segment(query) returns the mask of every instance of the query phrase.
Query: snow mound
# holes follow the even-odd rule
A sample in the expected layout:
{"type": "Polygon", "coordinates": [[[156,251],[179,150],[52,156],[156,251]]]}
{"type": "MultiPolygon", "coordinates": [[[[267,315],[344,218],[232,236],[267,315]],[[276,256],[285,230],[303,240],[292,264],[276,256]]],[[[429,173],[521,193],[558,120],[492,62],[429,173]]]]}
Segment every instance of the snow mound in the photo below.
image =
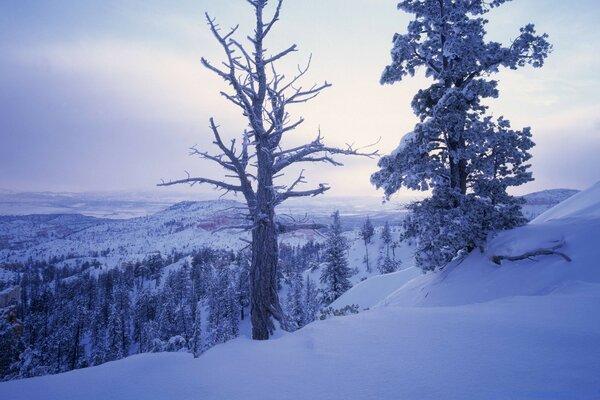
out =
{"type": "Polygon", "coordinates": [[[342,308],[346,306],[356,304],[361,310],[370,308],[383,300],[390,294],[409,281],[418,276],[422,275],[421,270],[415,267],[411,267],[396,272],[383,275],[379,275],[373,276],[355,285],[336,300],[331,306],[336,309],[342,308]]]}
{"type": "Polygon", "coordinates": [[[451,306],[483,302],[511,296],[529,296],[546,295],[566,285],[572,285],[575,281],[600,285],[600,268],[598,268],[598,239],[600,235],[600,183],[576,195],[555,207],[526,226],[500,233],[488,243],[484,252],[475,250],[462,261],[450,265],[438,273],[425,275],[414,279],[385,299],[380,305],[419,306],[451,306]],[[533,251],[553,248],[570,258],[570,262],[559,254],[538,256],[512,262],[505,260],[499,265],[491,260],[496,256],[520,256],[533,251]]]}
{"type": "Polygon", "coordinates": [[[600,181],[594,185],[594,186],[571,197],[537,217],[530,223],[537,224],[557,219],[572,218],[600,218],[600,181]]]}

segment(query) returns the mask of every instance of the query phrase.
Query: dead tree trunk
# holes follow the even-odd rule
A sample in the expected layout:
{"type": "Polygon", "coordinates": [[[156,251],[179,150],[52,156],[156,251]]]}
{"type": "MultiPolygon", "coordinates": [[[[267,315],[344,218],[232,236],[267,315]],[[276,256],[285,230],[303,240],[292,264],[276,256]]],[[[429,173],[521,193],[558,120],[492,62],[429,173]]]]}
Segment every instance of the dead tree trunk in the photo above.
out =
{"type": "Polygon", "coordinates": [[[569,256],[562,252],[559,252],[558,249],[562,248],[566,243],[563,241],[559,241],[557,244],[548,248],[543,248],[537,249],[518,255],[514,256],[498,255],[494,255],[489,259],[497,265],[501,265],[502,261],[505,260],[513,262],[527,259],[532,260],[536,257],[543,256],[547,256],[556,255],[561,257],[568,262],[571,262],[572,260],[569,256]]]}
{"type": "Polygon", "coordinates": [[[275,64],[296,49],[296,44],[274,55],[266,56],[263,43],[279,18],[283,0],[278,0],[273,15],[267,22],[264,18],[264,10],[267,4],[267,0],[246,0],[253,8],[256,21],[253,35],[247,38],[251,46],[251,52],[233,38],[237,26],[224,35],[214,20],[207,15],[207,21],[213,35],[224,50],[225,62],[214,65],[203,58],[201,64],[226,82],[231,91],[220,94],[241,110],[248,123],[241,140],[241,150],[237,150],[235,138],[227,146],[222,139],[218,127],[211,118],[210,125],[215,144],[220,152],[213,154],[193,148],[191,154],[220,165],[234,182],[203,177],[192,177],[161,183],[159,187],[186,183],[192,185],[199,183],[211,185],[220,190],[242,194],[248,206],[247,225],[242,226],[251,232],[252,262],[250,272],[252,338],[259,340],[269,339],[275,329],[274,320],[285,323],[277,292],[278,233],[310,228],[310,224],[285,225],[275,220],[275,208],[289,198],[319,195],[327,191],[329,186],[322,183],[313,189],[301,191],[295,189],[305,182],[303,172],[291,183],[279,184],[275,181],[285,176],[284,170],[298,163],[322,162],[336,166],[343,165],[331,157],[336,154],[349,155],[376,156],[377,152],[364,153],[350,146],[342,148],[324,146],[320,132],[312,142],[291,148],[283,148],[281,142],[283,137],[296,129],[303,123],[303,118],[292,121],[286,107],[296,104],[304,103],[314,98],[324,89],[331,85],[327,82],[304,90],[299,81],[308,71],[310,63],[289,80],[276,72],[275,64]]]}
{"type": "Polygon", "coordinates": [[[283,324],[282,312],[277,291],[278,246],[277,235],[273,223],[266,218],[256,224],[252,234],[252,261],[250,274],[251,278],[250,293],[252,332],[252,338],[259,340],[268,339],[273,333],[275,329],[273,318],[283,324]]]}

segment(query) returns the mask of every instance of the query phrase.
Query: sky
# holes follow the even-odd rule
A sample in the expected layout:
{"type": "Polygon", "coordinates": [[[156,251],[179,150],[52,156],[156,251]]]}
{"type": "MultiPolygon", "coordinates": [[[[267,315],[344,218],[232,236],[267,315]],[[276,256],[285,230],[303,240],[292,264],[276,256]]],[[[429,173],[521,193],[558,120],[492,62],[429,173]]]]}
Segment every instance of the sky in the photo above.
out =
{"type": "MultiPolygon", "coordinates": [[[[187,169],[192,175],[221,177],[221,170],[187,154],[191,145],[210,151],[212,142],[207,120],[214,116],[224,135],[233,138],[246,127],[243,118],[218,94],[225,84],[200,66],[201,55],[218,63],[223,56],[205,24],[204,11],[211,13],[225,29],[238,23],[244,35],[251,32],[250,8],[244,0],[119,0],[38,1],[6,0],[0,1],[0,188],[17,191],[169,190],[154,188],[161,179],[180,178],[187,169]]],[[[287,59],[281,68],[291,71],[312,54],[312,68],[305,85],[327,81],[334,85],[311,103],[294,107],[291,114],[304,117],[307,122],[291,136],[289,144],[310,141],[320,129],[327,144],[342,146],[347,142],[362,146],[378,140],[382,155],[391,152],[416,122],[409,104],[416,91],[430,84],[422,75],[387,87],[378,83],[381,72],[390,60],[392,34],[405,31],[409,17],[396,9],[396,0],[286,0],[280,22],[267,45],[272,52],[296,42],[300,51],[287,59]]],[[[490,102],[490,111],[496,116],[504,115],[517,128],[531,125],[536,145],[532,162],[535,181],[517,189],[516,194],[561,187],[583,189],[600,180],[600,52],[599,3],[595,0],[515,0],[487,14],[489,39],[508,43],[525,23],[535,22],[538,32],[547,32],[555,49],[542,69],[527,68],[500,72],[500,98],[490,102]]],[[[343,159],[345,167],[309,166],[306,172],[308,183],[331,183],[333,196],[381,196],[369,182],[369,177],[377,168],[375,159],[343,159]]],[[[190,193],[214,194],[209,187],[179,188],[190,193]]]]}

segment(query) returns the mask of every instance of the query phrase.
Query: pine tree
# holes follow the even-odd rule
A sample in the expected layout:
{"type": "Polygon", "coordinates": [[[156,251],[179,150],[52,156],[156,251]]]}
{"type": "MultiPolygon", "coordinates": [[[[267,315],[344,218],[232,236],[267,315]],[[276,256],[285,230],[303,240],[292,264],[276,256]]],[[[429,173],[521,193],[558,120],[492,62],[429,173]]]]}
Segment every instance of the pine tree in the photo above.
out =
{"type": "Polygon", "coordinates": [[[224,267],[216,271],[216,275],[212,281],[211,290],[208,302],[209,309],[208,322],[208,333],[210,340],[210,345],[214,345],[225,342],[238,336],[239,332],[239,306],[237,300],[235,286],[231,279],[229,269],[224,267]]]}
{"type": "Polygon", "coordinates": [[[22,350],[20,347],[18,336],[17,327],[14,323],[9,323],[5,314],[11,311],[7,308],[5,309],[0,309],[0,380],[4,377],[9,377],[17,374],[16,365],[19,359],[19,355],[22,350]]]}
{"type": "Polygon", "coordinates": [[[390,254],[386,254],[386,255],[383,259],[379,267],[380,272],[383,274],[391,273],[396,271],[397,269],[397,265],[395,261],[388,255],[390,254]]]}
{"type": "Polygon", "coordinates": [[[368,245],[370,244],[375,232],[373,226],[369,217],[367,217],[359,232],[359,235],[363,241],[365,246],[365,260],[367,272],[371,273],[371,267],[369,262],[368,245]]]}
{"type": "Polygon", "coordinates": [[[250,286],[249,281],[250,274],[249,256],[245,252],[241,251],[236,255],[237,275],[236,294],[240,311],[240,319],[245,320],[245,308],[250,305],[250,286]]]}
{"type": "Polygon", "coordinates": [[[302,276],[299,271],[295,271],[291,274],[289,289],[286,300],[287,327],[291,330],[295,330],[304,326],[306,320],[305,309],[303,298],[303,290],[304,288],[302,276]]]}
{"type": "Polygon", "coordinates": [[[315,320],[315,319],[320,307],[320,302],[317,289],[315,284],[308,275],[305,282],[304,299],[304,315],[305,319],[303,324],[305,325],[315,320]]]}
{"type": "Polygon", "coordinates": [[[551,49],[546,35],[537,35],[532,24],[525,25],[510,46],[484,41],[486,20],[482,16],[495,7],[500,6],[508,0],[483,1],[425,0],[405,0],[398,3],[398,8],[414,16],[405,34],[395,34],[392,52],[392,63],[384,69],[381,84],[391,84],[413,75],[421,67],[434,82],[430,87],[417,93],[412,102],[413,110],[420,120],[412,132],[404,136],[396,150],[379,161],[380,170],[371,176],[372,183],[385,191],[387,199],[402,187],[425,191],[432,189],[432,198],[411,205],[412,214],[406,221],[404,238],[417,238],[417,263],[423,270],[432,270],[483,244],[489,233],[524,223],[518,200],[507,194],[507,189],[533,180],[527,162],[531,157],[529,151],[533,146],[530,129],[512,130],[508,120],[501,117],[494,119],[486,113],[487,107],[482,100],[498,97],[497,82],[486,78],[503,67],[513,69],[528,65],[540,68],[551,49]]]}
{"type": "Polygon", "coordinates": [[[152,342],[155,338],[148,336],[147,326],[148,322],[156,320],[156,297],[149,290],[143,289],[138,294],[135,300],[134,311],[133,337],[138,344],[138,352],[148,352],[152,342]]]}
{"type": "Polygon", "coordinates": [[[176,293],[171,285],[165,285],[161,294],[161,296],[157,320],[159,326],[160,338],[165,345],[171,338],[180,334],[179,327],[181,326],[178,319],[179,319],[178,306],[176,298],[176,293]]]}
{"type": "Polygon", "coordinates": [[[202,323],[202,302],[198,301],[195,306],[194,315],[193,328],[191,348],[194,358],[198,358],[202,351],[202,331],[201,327],[202,323]]]}
{"type": "Polygon", "coordinates": [[[389,257],[389,251],[392,240],[391,230],[388,221],[386,221],[384,225],[383,229],[381,233],[381,237],[383,242],[386,247],[386,255],[388,259],[389,257]]]}
{"type": "Polygon", "coordinates": [[[349,247],[346,239],[342,233],[342,228],[339,214],[336,210],[332,216],[333,219],[325,246],[325,255],[324,253],[325,266],[320,277],[320,281],[324,284],[323,303],[328,305],[334,301],[352,286],[349,280],[352,272],[348,266],[347,255],[346,253],[349,247]]]}

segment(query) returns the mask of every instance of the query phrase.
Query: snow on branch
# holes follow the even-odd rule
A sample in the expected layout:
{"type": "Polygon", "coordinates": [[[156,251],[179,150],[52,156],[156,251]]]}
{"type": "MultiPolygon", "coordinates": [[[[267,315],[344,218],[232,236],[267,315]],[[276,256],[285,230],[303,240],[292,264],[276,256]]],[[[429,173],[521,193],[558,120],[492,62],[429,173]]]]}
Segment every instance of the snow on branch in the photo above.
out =
{"type": "Polygon", "coordinates": [[[242,187],[237,185],[231,184],[226,182],[208,178],[204,178],[200,177],[195,178],[189,177],[189,173],[187,178],[182,179],[166,181],[162,180],[157,186],[162,187],[175,185],[180,184],[188,184],[192,186],[199,183],[201,184],[203,183],[215,186],[217,189],[235,192],[242,192],[242,187]]]}

